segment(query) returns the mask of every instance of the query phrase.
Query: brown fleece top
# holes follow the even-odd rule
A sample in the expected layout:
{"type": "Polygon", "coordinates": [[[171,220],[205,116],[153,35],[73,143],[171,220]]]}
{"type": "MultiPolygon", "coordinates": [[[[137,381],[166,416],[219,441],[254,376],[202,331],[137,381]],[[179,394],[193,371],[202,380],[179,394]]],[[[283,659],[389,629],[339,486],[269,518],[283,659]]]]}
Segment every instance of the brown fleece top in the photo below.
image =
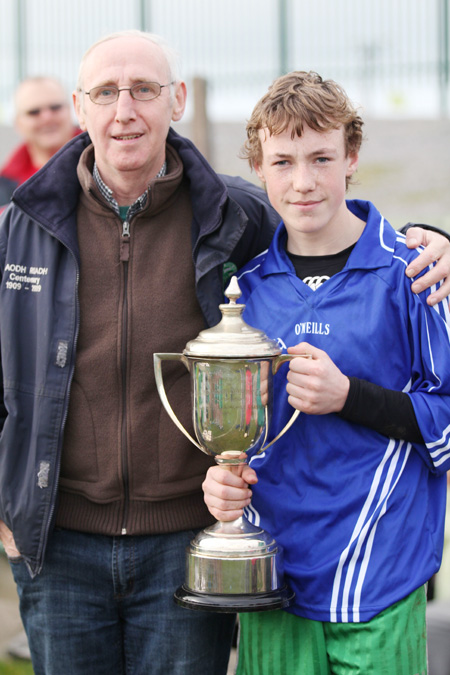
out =
{"type": "MultiPolygon", "coordinates": [[[[100,195],[92,177],[93,151],[92,145],[81,155],[78,172],[81,188],[77,219],[81,264],[79,287],[80,321],[76,363],[63,446],[60,485],[56,524],[62,527],[103,534],[139,534],[160,533],[201,527],[212,521],[203,502],[201,483],[211,460],[190,443],[175,426],[161,405],[154,381],[153,352],[181,352],[189,340],[196,337],[205,325],[195,294],[194,271],[191,250],[191,230],[192,212],[188,188],[180,157],[167,145],[167,175],[151,182],[147,206],[130,221],[129,262],[121,262],[122,222],[100,195]]],[[[192,434],[189,374],[181,363],[168,362],[162,365],[166,392],[179,419],[192,434]]]]}

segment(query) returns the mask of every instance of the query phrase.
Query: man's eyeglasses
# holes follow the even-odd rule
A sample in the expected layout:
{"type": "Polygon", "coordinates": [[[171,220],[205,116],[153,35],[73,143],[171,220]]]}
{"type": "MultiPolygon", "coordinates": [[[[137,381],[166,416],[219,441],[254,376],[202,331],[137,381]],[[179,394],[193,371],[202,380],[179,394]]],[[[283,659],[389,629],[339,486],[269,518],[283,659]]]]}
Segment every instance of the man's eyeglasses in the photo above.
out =
{"type": "Polygon", "coordinates": [[[43,111],[48,110],[54,113],[61,111],[66,105],[62,103],[57,103],[59,104],[54,104],[46,106],[39,108],[35,108],[25,111],[24,114],[28,116],[35,117],[39,116],[43,111]]]}
{"type": "Polygon", "coordinates": [[[174,84],[174,82],[162,85],[156,82],[146,82],[134,84],[130,87],[119,88],[115,86],[109,86],[105,85],[92,88],[90,91],[83,91],[84,94],[88,95],[90,99],[94,104],[105,105],[115,103],[118,99],[121,91],[129,91],[132,98],[138,101],[148,101],[157,98],[161,93],[162,88],[174,84]]]}

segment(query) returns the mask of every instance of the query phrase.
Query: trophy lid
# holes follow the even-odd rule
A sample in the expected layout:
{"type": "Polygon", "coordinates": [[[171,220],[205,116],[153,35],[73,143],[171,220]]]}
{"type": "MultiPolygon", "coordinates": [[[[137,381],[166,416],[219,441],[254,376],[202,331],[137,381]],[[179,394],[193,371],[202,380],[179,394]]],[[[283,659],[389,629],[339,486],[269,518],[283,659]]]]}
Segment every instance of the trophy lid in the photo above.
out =
{"type": "Polygon", "coordinates": [[[243,320],[242,315],[246,304],[237,304],[236,300],[242,295],[236,276],[233,276],[225,293],[229,303],[219,305],[222,315],[221,321],[214,327],[201,331],[197,338],[188,342],[183,352],[187,357],[233,358],[250,358],[273,357],[281,354],[281,350],[277,342],[269,338],[264,332],[249,325],[243,320]]]}

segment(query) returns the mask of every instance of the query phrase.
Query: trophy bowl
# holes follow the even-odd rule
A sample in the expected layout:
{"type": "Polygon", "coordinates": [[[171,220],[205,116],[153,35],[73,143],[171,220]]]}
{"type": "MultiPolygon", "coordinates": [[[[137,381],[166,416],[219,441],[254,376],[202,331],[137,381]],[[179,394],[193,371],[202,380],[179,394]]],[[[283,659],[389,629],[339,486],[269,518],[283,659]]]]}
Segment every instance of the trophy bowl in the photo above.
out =
{"type": "MultiPolygon", "coordinates": [[[[223,315],[218,325],[200,332],[196,339],[188,342],[182,354],[172,353],[154,354],[155,379],[162,404],[177,427],[201,451],[213,457],[218,464],[227,469],[247,463],[248,452],[263,452],[287,431],[298,416],[299,411],[295,411],[286,425],[271,442],[267,443],[273,400],[273,378],[280,365],[294,357],[282,354],[279,345],[260,331],[246,324],[241,316],[246,305],[236,303],[241,294],[236,277],[233,277],[226,293],[230,303],[218,305],[223,315]],[[161,363],[165,360],[180,360],[190,373],[193,423],[196,439],[192,437],[178,420],[169,402],[164,388],[161,363]]],[[[241,517],[231,522],[217,522],[199,533],[190,543],[186,552],[186,581],[174,594],[177,603],[187,608],[223,612],[237,612],[270,610],[289,606],[295,594],[284,584],[283,574],[282,551],[270,534],[241,517]]]]}

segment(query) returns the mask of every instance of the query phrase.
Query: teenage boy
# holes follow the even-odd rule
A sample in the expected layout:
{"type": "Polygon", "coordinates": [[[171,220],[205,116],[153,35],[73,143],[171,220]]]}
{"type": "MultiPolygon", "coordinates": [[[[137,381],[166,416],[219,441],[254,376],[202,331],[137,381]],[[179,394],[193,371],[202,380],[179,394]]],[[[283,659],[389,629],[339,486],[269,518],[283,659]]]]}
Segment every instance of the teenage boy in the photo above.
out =
{"type": "Polygon", "coordinates": [[[212,514],[222,520],[234,519],[246,508],[247,517],[273,534],[284,549],[286,578],[297,596],[288,611],[241,614],[238,674],[320,675],[358,673],[384,675],[412,675],[426,673],[425,583],[438,570],[442,553],[446,484],[445,473],[450,467],[450,338],[447,303],[427,306],[428,291],[413,296],[403,270],[417,256],[370,202],[344,200],[347,186],[357,168],[363,123],[342,88],[314,73],[295,72],[277,79],[255,108],[247,127],[246,157],[266,187],[270,201],[282,218],[271,247],[244,267],[239,276],[247,322],[263,330],[294,354],[309,353],[312,359],[295,359],[290,362],[286,397],[284,377],[274,377],[274,407],[271,434],[276,435],[291,413],[291,405],[305,413],[271,450],[253,457],[240,476],[217,467],[210,469],[204,484],[205,500],[212,514]]]}

